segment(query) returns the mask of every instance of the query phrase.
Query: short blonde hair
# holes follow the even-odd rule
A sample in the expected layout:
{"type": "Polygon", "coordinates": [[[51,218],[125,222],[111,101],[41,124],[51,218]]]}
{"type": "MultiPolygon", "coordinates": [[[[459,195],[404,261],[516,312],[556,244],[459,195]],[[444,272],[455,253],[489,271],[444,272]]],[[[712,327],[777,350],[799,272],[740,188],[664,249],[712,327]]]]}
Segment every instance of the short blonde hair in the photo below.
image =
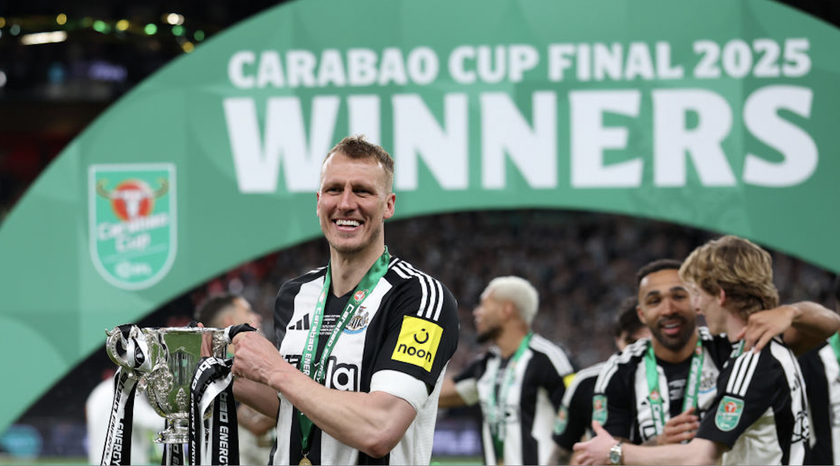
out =
{"type": "Polygon", "coordinates": [[[520,316],[529,327],[537,313],[538,307],[538,292],[534,286],[528,281],[523,278],[515,276],[504,276],[495,278],[491,280],[482,294],[482,296],[486,296],[493,292],[493,298],[499,301],[510,302],[515,306],[520,316]]]}
{"type": "Polygon", "coordinates": [[[347,136],[334,146],[327,154],[322,162],[322,170],[327,161],[336,153],[341,153],[353,159],[364,159],[369,158],[373,159],[381,166],[385,173],[386,177],[386,188],[389,192],[393,190],[394,170],[394,161],[392,157],[385,149],[378,145],[367,141],[364,135],[347,136]]]}
{"type": "Polygon", "coordinates": [[[777,290],[773,282],[772,258],[768,252],[748,240],[731,235],[727,235],[715,240],[710,241],[694,250],[685,260],[679,270],[679,277],[687,283],[692,283],[712,295],[718,295],[722,288],[728,301],[731,305],[726,308],[745,319],[754,312],[777,307],[779,299],[777,290]]]}

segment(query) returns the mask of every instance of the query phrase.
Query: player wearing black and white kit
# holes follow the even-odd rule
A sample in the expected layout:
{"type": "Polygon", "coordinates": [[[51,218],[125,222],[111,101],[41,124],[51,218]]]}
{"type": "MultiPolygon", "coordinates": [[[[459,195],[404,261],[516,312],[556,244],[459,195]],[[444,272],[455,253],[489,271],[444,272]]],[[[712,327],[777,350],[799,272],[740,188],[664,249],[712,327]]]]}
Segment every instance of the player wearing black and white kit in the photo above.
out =
{"type": "Polygon", "coordinates": [[[624,444],[594,422],[595,438],[573,446],[581,464],[805,464],[809,460],[810,426],[804,379],[791,346],[805,352],[837,331],[840,326],[840,316],[812,302],[778,307],[778,292],[773,284],[772,259],[769,253],[748,240],[732,236],[724,236],[696,248],[682,264],[679,273],[680,278],[691,291],[692,307],[704,316],[710,332],[718,335],[726,334],[735,346],[731,358],[725,363],[717,383],[717,397],[689,442],[654,446],[624,444]]]}
{"type": "MultiPolygon", "coordinates": [[[[823,465],[840,464],[840,358],[839,343],[836,350],[830,341],[817,348],[806,353],[798,358],[806,385],[806,392],[811,408],[813,435],[816,441],[813,446],[810,464],[823,465]]],[[[837,340],[838,337],[836,333],[831,339],[837,340]]]]}
{"type": "Polygon", "coordinates": [[[719,379],[719,391],[714,410],[704,417],[696,437],[727,445],[730,451],[723,453],[723,464],[805,464],[809,447],[810,426],[808,416],[808,401],[805,394],[805,385],[798,362],[792,353],[777,336],[757,354],[750,352],[741,354],[728,361],[719,379]]]}
{"type": "MultiPolygon", "coordinates": [[[[630,345],[621,353],[613,355],[603,366],[594,388],[594,399],[597,404],[600,397],[602,406],[606,406],[606,419],[598,416],[599,405],[594,407],[595,417],[613,437],[629,439],[633,444],[641,444],[656,437],[653,413],[650,406],[646,364],[644,360],[651,342],[646,337],[630,345]]],[[[697,328],[703,351],[702,371],[699,383],[697,414],[702,417],[712,405],[716,396],[716,382],[722,366],[727,361],[732,350],[732,343],[725,337],[711,335],[706,327],[697,328]]],[[[668,387],[661,391],[665,421],[683,412],[684,393],[690,371],[691,357],[676,364],[657,359],[656,364],[660,387],[668,387]]]]}
{"type": "MultiPolygon", "coordinates": [[[[328,388],[361,392],[384,391],[408,401],[417,411],[417,416],[402,439],[389,455],[375,459],[334,439],[316,428],[308,458],[315,464],[428,464],[430,460],[440,381],[447,361],[455,351],[458,341],[457,305],[452,295],[441,283],[398,258],[392,256],[387,272],[367,297],[339,338],[329,360],[325,383],[328,388]]],[[[299,368],[302,350],[307,338],[315,305],[322,290],[326,268],[321,268],[285,283],[278,293],[275,305],[275,326],[280,352],[287,361],[299,368]]],[[[297,410],[281,396],[277,427],[277,446],[273,458],[273,464],[296,464],[302,459],[297,410]]],[[[316,361],[335,325],[337,318],[353,292],[340,298],[328,295],[316,361]]]]}
{"type": "MultiPolygon", "coordinates": [[[[513,382],[507,395],[505,410],[505,433],[504,464],[544,464],[553,450],[553,425],[566,388],[564,378],[574,373],[574,367],[564,350],[537,334],[533,334],[526,350],[516,364],[513,382]]],[[[484,401],[490,399],[492,390],[497,397],[504,382],[501,378],[509,361],[502,358],[496,348],[492,348],[455,377],[456,389],[463,400],[469,405],[481,402],[483,414],[482,437],[486,464],[498,464],[491,437],[488,411],[493,408],[484,401]]]]}
{"type": "Polygon", "coordinates": [[[571,451],[574,444],[580,440],[590,427],[592,410],[592,402],[595,383],[600,372],[605,363],[601,362],[577,372],[565,392],[554,424],[553,439],[556,444],[567,451],[571,451]]]}

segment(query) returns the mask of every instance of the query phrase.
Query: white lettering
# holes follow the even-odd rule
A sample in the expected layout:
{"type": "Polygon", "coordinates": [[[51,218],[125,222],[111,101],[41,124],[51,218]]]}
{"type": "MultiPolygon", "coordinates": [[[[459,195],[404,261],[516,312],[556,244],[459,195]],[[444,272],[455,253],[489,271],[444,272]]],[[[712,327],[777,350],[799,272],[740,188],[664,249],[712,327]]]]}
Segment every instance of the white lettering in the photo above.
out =
{"type": "Polygon", "coordinates": [[[557,186],[557,114],[556,93],[543,91],[534,93],[532,97],[533,126],[529,126],[508,94],[500,93],[486,93],[481,96],[482,136],[482,186],[487,189],[502,189],[506,186],[505,154],[509,155],[511,160],[531,187],[538,188],[552,188],[557,186]]]}
{"type": "Polygon", "coordinates": [[[285,80],[282,66],[279,54],[275,51],[265,51],[261,53],[256,83],[257,87],[261,89],[269,85],[276,87],[281,87],[285,86],[285,80]]]}
{"type": "Polygon", "coordinates": [[[394,118],[394,152],[397,166],[395,170],[397,188],[403,190],[416,190],[418,186],[418,159],[421,157],[441,187],[448,190],[466,189],[468,185],[468,161],[467,96],[462,94],[449,94],[445,96],[444,109],[445,126],[442,128],[418,95],[397,95],[393,96],[394,118]]]}
{"type": "Polygon", "coordinates": [[[249,98],[228,98],[223,101],[239,189],[244,193],[276,192],[281,156],[282,156],[286,187],[289,192],[315,192],[318,187],[321,160],[330,147],[340,100],[333,96],[320,96],[313,99],[309,140],[307,144],[300,101],[292,96],[268,99],[265,121],[265,143],[261,143],[260,132],[254,100],[249,98]]]}
{"type": "Polygon", "coordinates": [[[628,130],[624,127],[604,128],[602,115],[606,111],[634,117],[638,115],[641,97],[639,91],[629,90],[625,91],[576,91],[570,93],[571,127],[571,183],[573,187],[580,188],[607,187],[637,187],[641,185],[642,159],[637,159],[606,165],[604,161],[604,151],[608,149],[620,150],[627,148],[628,130]]]}
{"type": "Polygon", "coordinates": [[[752,153],[746,155],[743,178],[746,183],[762,186],[784,187],[800,184],[812,176],[818,166],[818,150],[814,141],[808,133],[779,116],[778,110],[788,110],[804,118],[810,118],[813,91],[809,88],[790,86],[769,86],[755,91],[747,98],[744,108],[744,121],[747,128],[756,138],[783,155],[782,162],[770,162],[752,153]]]}
{"type": "Polygon", "coordinates": [[[465,68],[465,61],[469,59],[474,61],[476,54],[474,48],[469,46],[459,46],[453,50],[449,57],[448,66],[450,74],[454,81],[460,84],[473,84],[476,80],[476,73],[473,71],[467,71],[465,68]]]}
{"type": "Polygon", "coordinates": [[[732,126],[732,112],[726,100],[714,92],[702,89],[690,90],[653,90],[654,124],[654,185],[659,186],[686,186],[686,153],[691,157],[701,182],[704,186],[731,186],[736,184],[735,178],[722,147],[722,142],[730,133],[732,126]],[[697,116],[698,121],[694,129],[688,129],[686,114],[693,111],[697,116]]]}
{"type": "Polygon", "coordinates": [[[571,44],[550,44],[548,50],[548,76],[550,81],[555,82],[563,81],[564,77],[564,72],[572,66],[573,62],[570,57],[574,56],[575,52],[575,46],[571,44]]]}
{"type": "Polygon", "coordinates": [[[248,51],[241,51],[234,54],[231,58],[228,64],[228,77],[231,83],[236,87],[240,89],[251,89],[254,85],[254,76],[246,76],[244,70],[245,65],[253,65],[255,61],[255,53],[248,51]]]}

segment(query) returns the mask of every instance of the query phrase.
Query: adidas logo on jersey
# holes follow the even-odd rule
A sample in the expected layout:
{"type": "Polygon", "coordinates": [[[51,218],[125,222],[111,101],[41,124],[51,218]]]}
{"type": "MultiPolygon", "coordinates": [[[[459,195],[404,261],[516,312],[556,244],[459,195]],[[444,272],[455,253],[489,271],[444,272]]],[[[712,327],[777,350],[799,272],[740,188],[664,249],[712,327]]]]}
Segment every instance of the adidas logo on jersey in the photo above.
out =
{"type": "Polygon", "coordinates": [[[309,314],[306,314],[300,319],[295,323],[287,327],[288,330],[310,330],[310,321],[309,314]]]}

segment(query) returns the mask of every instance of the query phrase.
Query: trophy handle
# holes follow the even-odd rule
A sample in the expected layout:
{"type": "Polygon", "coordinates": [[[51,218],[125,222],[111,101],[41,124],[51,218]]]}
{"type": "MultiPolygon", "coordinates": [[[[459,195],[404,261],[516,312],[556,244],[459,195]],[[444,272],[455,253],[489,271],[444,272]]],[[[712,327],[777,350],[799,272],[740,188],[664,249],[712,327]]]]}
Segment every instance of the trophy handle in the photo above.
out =
{"type": "MultiPolygon", "coordinates": [[[[128,345],[128,340],[119,325],[109,332],[106,328],[107,341],[106,342],[106,351],[110,359],[119,366],[133,371],[135,369],[127,358],[127,353],[126,349],[128,345]],[[122,346],[122,351],[118,350],[118,344],[122,346]],[[119,355],[122,352],[125,356],[119,355]]],[[[131,326],[128,337],[135,338],[139,335],[139,328],[135,326],[131,326]]]]}

